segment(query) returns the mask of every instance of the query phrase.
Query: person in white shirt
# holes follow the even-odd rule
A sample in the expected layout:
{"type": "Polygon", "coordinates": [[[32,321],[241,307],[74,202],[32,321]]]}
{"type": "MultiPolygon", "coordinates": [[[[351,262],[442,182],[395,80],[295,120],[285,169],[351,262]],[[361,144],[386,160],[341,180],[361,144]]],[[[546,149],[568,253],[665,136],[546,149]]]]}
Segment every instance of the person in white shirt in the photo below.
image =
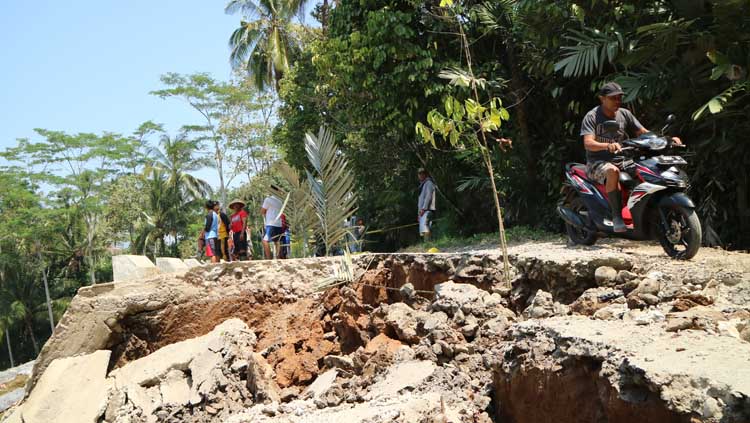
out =
{"type": "MultiPolygon", "coordinates": [[[[261,209],[261,213],[264,218],[265,233],[262,242],[266,259],[272,259],[273,257],[270,246],[271,241],[275,244],[276,256],[280,258],[280,240],[283,234],[281,218],[281,209],[283,205],[282,201],[272,193],[264,199],[261,209]]],[[[272,184],[271,190],[278,193],[279,189],[272,184]]]]}

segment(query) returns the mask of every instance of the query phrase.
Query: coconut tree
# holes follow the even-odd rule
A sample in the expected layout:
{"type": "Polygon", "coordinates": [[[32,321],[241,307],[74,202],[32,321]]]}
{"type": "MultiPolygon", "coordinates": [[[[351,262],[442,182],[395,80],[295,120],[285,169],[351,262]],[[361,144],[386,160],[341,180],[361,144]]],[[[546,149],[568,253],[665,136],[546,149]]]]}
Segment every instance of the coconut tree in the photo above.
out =
{"type": "Polygon", "coordinates": [[[304,7],[305,0],[231,0],[225,8],[225,12],[229,14],[242,13],[243,17],[239,26],[232,34],[229,41],[230,53],[230,61],[233,67],[238,68],[244,67],[253,78],[256,86],[261,90],[271,87],[278,90],[280,80],[288,70],[300,43],[296,37],[297,29],[293,21],[294,17],[300,15],[304,7]]]}
{"type": "Polygon", "coordinates": [[[187,137],[184,132],[175,137],[171,137],[165,134],[160,138],[160,148],[153,148],[148,151],[149,160],[144,169],[143,182],[148,202],[144,206],[139,233],[136,239],[136,251],[145,251],[150,245],[155,255],[164,250],[166,236],[174,237],[176,249],[179,232],[188,225],[184,211],[191,209],[200,199],[211,195],[210,185],[205,181],[188,173],[207,165],[206,161],[194,157],[194,152],[197,146],[195,142],[187,137]]]}

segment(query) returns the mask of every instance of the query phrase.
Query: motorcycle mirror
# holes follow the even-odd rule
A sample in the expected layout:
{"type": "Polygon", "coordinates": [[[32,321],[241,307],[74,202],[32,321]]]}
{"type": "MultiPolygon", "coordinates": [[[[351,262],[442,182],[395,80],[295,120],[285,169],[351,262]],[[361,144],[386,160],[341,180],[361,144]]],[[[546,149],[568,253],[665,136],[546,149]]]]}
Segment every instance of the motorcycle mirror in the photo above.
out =
{"type": "Polygon", "coordinates": [[[676,116],[673,114],[671,114],[667,116],[665,126],[661,129],[661,134],[664,135],[669,127],[676,121],[676,116]]]}

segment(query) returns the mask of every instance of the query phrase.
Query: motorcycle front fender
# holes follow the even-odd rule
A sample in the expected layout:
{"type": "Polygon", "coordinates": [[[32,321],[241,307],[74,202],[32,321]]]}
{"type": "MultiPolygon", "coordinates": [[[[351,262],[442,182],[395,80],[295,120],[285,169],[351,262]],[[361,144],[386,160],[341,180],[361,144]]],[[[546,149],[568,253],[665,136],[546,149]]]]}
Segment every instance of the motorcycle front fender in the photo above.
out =
{"type": "Polygon", "coordinates": [[[663,196],[658,200],[658,206],[662,208],[681,207],[691,209],[695,209],[696,207],[694,203],[685,193],[681,192],[678,192],[663,196]]]}

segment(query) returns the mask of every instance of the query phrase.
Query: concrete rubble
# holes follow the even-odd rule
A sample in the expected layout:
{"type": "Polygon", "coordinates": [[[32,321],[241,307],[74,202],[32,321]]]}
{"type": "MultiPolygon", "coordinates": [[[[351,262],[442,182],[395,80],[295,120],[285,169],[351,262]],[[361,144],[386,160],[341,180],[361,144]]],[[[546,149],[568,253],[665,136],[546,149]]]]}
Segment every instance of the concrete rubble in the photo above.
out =
{"type": "Polygon", "coordinates": [[[571,249],[555,243],[521,245],[511,249],[513,281],[502,281],[502,261],[497,251],[437,254],[378,254],[355,258],[356,272],[367,285],[340,286],[321,293],[313,290],[314,283],[329,274],[336,258],[309,259],[196,266],[181,276],[164,274],[141,280],[82,288],[35,364],[27,398],[8,413],[5,421],[33,422],[55,413],[59,421],[130,422],[367,422],[451,423],[466,422],[749,422],[750,412],[750,256],[707,249],[692,262],[675,263],[656,254],[629,251],[630,246],[571,249]],[[74,405],[80,409],[77,419],[59,420],[74,405]],[[95,392],[71,389],[84,380],[95,392]],[[63,401],[50,401],[51,395],[62,395],[63,401]]]}

